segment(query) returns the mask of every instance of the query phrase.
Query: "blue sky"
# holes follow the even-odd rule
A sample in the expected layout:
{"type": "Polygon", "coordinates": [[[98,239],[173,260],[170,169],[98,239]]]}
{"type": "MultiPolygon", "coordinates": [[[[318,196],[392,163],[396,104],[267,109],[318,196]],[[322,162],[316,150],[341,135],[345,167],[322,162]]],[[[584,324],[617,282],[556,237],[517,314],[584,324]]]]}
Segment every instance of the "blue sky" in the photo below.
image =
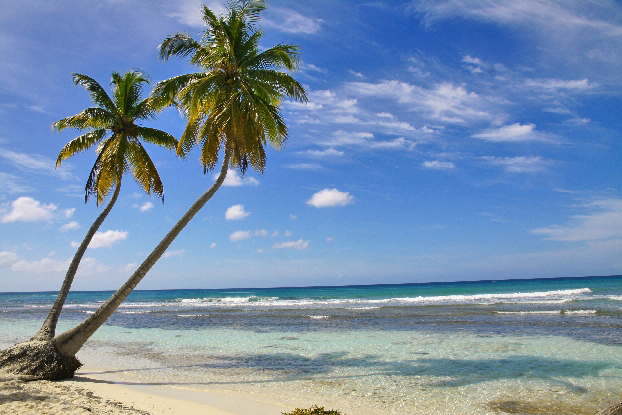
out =
{"type": "MultiPolygon", "coordinates": [[[[305,105],[283,101],[282,110],[290,129],[290,139],[281,151],[270,150],[264,175],[249,171],[243,179],[234,172],[140,284],[141,289],[330,285],[603,275],[622,274],[622,149],[620,111],[622,104],[622,6],[614,1],[476,0],[434,0],[357,2],[346,0],[272,0],[263,15],[263,48],[282,42],[301,45],[301,67],[294,75],[306,88],[310,101],[305,105]]],[[[149,74],[153,82],[196,70],[182,60],[158,61],[156,49],[165,36],[182,31],[197,37],[202,29],[198,1],[66,0],[7,0],[0,18],[0,211],[0,291],[58,290],[77,244],[102,208],[83,201],[83,188],[96,154],[83,152],[54,169],[59,149],[79,132],[52,133],[50,124],[91,105],[86,92],[71,82],[72,72],[87,74],[107,86],[111,72],[140,68],[149,74]]],[[[74,283],[74,289],[117,289],[193,202],[213,182],[214,173],[203,175],[196,152],[183,161],[165,150],[146,145],[165,184],[165,203],[144,194],[128,175],[116,205],[89,247],[74,283]]],[[[171,108],[146,125],[180,136],[185,121],[171,108]]],[[[205,3],[216,11],[225,10],[218,1],[205,3]]]]}

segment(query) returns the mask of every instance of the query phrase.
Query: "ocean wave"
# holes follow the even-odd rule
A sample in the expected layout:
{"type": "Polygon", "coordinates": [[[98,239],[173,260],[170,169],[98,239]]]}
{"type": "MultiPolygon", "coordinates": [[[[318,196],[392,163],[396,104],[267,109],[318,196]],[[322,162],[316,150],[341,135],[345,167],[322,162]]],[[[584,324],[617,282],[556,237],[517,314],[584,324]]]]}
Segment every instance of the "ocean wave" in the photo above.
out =
{"type": "MultiPolygon", "coordinates": [[[[290,298],[251,296],[235,297],[178,298],[161,301],[143,301],[125,302],[118,306],[121,314],[145,313],[144,309],[184,310],[192,309],[227,308],[302,308],[374,309],[384,307],[403,307],[457,305],[532,304],[542,305],[551,304],[561,304],[583,299],[591,299],[597,297],[588,295],[593,291],[588,288],[530,292],[463,294],[436,296],[399,297],[374,299],[368,298],[290,298]]],[[[66,305],[67,308],[80,308],[93,309],[98,308],[99,304],[92,302],[87,303],[66,305]]]]}
{"type": "Polygon", "coordinates": [[[593,309],[585,310],[561,310],[543,310],[521,311],[497,311],[496,314],[513,315],[592,315],[597,314],[597,310],[591,310],[593,309]]]}

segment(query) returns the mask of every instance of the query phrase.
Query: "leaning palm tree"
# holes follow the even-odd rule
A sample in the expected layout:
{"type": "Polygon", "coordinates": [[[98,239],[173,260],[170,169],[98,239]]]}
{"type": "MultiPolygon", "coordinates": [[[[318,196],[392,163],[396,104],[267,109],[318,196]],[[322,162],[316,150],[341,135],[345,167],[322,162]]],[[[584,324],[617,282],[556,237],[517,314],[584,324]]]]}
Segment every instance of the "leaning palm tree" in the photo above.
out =
{"type": "Polygon", "coordinates": [[[244,0],[238,3],[229,3],[227,16],[217,16],[208,8],[203,5],[203,18],[207,27],[204,35],[199,42],[184,34],[177,34],[166,39],[160,47],[160,57],[165,60],[172,56],[190,57],[190,62],[200,68],[200,72],[172,78],[157,84],[152,97],[160,107],[175,103],[188,119],[188,124],[177,147],[178,154],[184,156],[195,144],[201,147],[200,162],[205,172],[215,167],[221,152],[223,159],[217,179],[209,189],[201,195],[119,290],[93,314],[78,326],[57,336],[50,342],[41,344],[36,351],[31,347],[27,353],[15,346],[0,354],[0,366],[8,360],[21,362],[8,368],[15,373],[28,373],[48,379],[70,377],[80,364],[75,355],[84,344],[118,307],[148,272],[182,230],[214,194],[224,181],[229,167],[237,168],[244,174],[249,164],[260,173],[264,170],[266,159],[264,147],[267,142],[279,150],[287,138],[288,132],[279,110],[280,100],[286,97],[305,102],[307,98],[302,86],[282,69],[294,70],[297,66],[297,46],[279,44],[260,53],[259,42],[262,32],[254,26],[259,14],[266,6],[263,0],[244,0]],[[43,366],[46,362],[52,362],[55,367],[43,366]],[[35,365],[33,361],[43,363],[35,365]]]}
{"type": "Polygon", "coordinates": [[[122,176],[130,170],[136,181],[147,194],[154,193],[163,200],[163,185],[154,164],[138,139],[171,149],[177,147],[177,141],[172,135],[160,130],[137,125],[137,121],[154,118],[156,112],[152,99],[141,97],[143,83],[149,83],[145,73],[136,70],[126,72],[123,76],[114,71],[111,82],[113,97],[109,96],[99,83],[87,76],[79,74],[73,74],[74,83],[82,85],[90,94],[92,102],[97,106],[88,108],[75,115],[60,120],[52,124],[53,129],[60,132],[67,128],[74,128],[80,130],[92,130],[75,138],[63,147],[57,159],[56,168],[69,157],[98,145],[96,158],[85,187],[85,204],[91,195],[96,196],[96,202],[99,206],[114,187],[114,191],[108,204],[91,226],[72,259],[61,288],[46,320],[32,340],[50,340],[55,336],[56,324],[82,258],[93,237],[117,200],[120,191],[122,176]]]}

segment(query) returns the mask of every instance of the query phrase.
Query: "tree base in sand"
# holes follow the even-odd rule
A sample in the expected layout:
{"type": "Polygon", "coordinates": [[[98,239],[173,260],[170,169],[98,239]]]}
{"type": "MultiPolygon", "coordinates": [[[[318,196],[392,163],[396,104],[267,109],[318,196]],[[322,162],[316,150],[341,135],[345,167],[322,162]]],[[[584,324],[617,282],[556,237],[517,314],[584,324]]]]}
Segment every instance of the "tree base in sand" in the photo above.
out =
{"type": "Polygon", "coordinates": [[[20,375],[29,380],[59,380],[71,378],[77,369],[82,366],[79,360],[75,357],[68,357],[60,353],[52,341],[32,341],[21,343],[0,351],[0,370],[17,375],[20,375]]]}

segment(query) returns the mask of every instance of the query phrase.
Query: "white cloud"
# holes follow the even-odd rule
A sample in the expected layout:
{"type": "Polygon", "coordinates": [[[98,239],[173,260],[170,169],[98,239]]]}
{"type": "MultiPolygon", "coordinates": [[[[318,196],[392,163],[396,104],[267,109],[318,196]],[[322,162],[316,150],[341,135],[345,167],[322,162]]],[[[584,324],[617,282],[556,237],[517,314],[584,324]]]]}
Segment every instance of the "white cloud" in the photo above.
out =
{"type": "Polygon", "coordinates": [[[363,132],[352,132],[339,130],[333,133],[333,138],[327,140],[321,143],[321,144],[329,146],[355,146],[372,149],[413,149],[417,143],[411,140],[407,140],[403,137],[399,137],[392,140],[380,141],[375,140],[373,133],[363,132]]]}
{"type": "Polygon", "coordinates": [[[68,208],[70,209],[65,209],[64,212],[66,218],[71,218],[73,215],[76,209],[77,208],[68,208]]]}
{"type": "MultiPolygon", "coordinates": [[[[248,177],[243,178],[239,175],[237,171],[229,169],[226,177],[223,183],[223,186],[236,187],[246,185],[250,185],[255,186],[259,185],[259,181],[252,177],[248,177]]],[[[214,174],[214,179],[218,178],[218,174],[214,174]]]]}
{"type": "Polygon", "coordinates": [[[514,173],[537,173],[546,171],[547,167],[553,163],[546,160],[539,156],[535,157],[527,157],[523,156],[515,157],[498,157],[488,156],[483,158],[485,160],[492,165],[503,167],[507,172],[514,173]]]}
{"type": "MultiPolygon", "coordinates": [[[[115,243],[127,239],[128,233],[127,231],[109,230],[105,232],[96,232],[91,241],[88,247],[94,249],[104,247],[111,247],[115,243]]],[[[72,242],[72,247],[77,247],[79,244],[72,242]]]]}
{"type": "Polygon", "coordinates": [[[72,221],[70,222],[65,224],[61,226],[60,230],[61,232],[65,232],[71,230],[79,229],[80,227],[79,223],[74,221],[72,221]]]}
{"type": "Polygon", "coordinates": [[[297,216],[293,214],[288,215],[290,216],[290,219],[295,220],[297,220],[297,216]]]}
{"type": "Polygon", "coordinates": [[[310,242],[311,241],[304,241],[301,239],[297,241],[291,241],[274,244],[271,249],[281,249],[288,248],[292,249],[301,250],[307,249],[310,242]]]}
{"type": "Polygon", "coordinates": [[[175,6],[175,10],[168,13],[167,16],[175,18],[181,23],[190,26],[199,28],[203,27],[204,23],[202,19],[201,6],[203,4],[207,5],[216,15],[226,14],[227,10],[220,1],[209,0],[205,1],[197,0],[183,0],[176,2],[172,2],[171,5],[175,6]]]}
{"type": "Polygon", "coordinates": [[[58,273],[65,272],[70,263],[70,260],[65,260],[65,261],[48,258],[43,258],[42,260],[36,261],[31,261],[21,260],[14,263],[10,268],[14,271],[22,272],[45,273],[58,273]]]}
{"type": "Polygon", "coordinates": [[[4,252],[0,252],[0,269],[5,268],[7,268],[11,266],[18,261],[18,255],[12,252],[2,251],[4,252]]]}
{"type": "Polygon", "coordinates": [[[211,243],[210,246],[210,248],[214,248],[218,245],[215,243],[211,243]]]}
{"type": "Polygon", "coordinates": [[[280,236],[279,235],[279,231],[274,231],[271,236],[274,237],[280,236]]]}
{"type": "Polygon", "coordinates": [[[32,187],[25,184],[23,179],[17,176],[8,173],[0,172],[0,192],[5,192],[11,194],[19,193],[30,192],[34,190],[32,187]]]}
{"type": "Polygon", "coordinates": [[[57,205],[51,204],[45,205],[30,197],[21,197],[12,202],[12,211],[2,217],[1,222],[4,223],[19,221],[25,222],[48,221],[53,218],[53,212],[57,209],[57,205]]]}
{"type": "Polygon", "coordinates": [[[166,251],[163,255],[164,258],[168,258],[177,256],[178,257],[182,257],[186,251],[183,249],[180,250],[166,251]]]}
{"type": "Polygon", "coordinates": [[[595,83],[590,84],[587,78],[580,80],[571,80],[549,79],[530,79],[526,80],[525,85],[529,87],[535,88],[539,88],[549,90],[563,89],[570,90],[585,90],[593,88],[599,85],[595,83]]]}
{"type": "Polygon", "coordinates": [[[276,28],[278,30],[287,33],[314,34],[320,30],[322,21],[321,19],[308,17],[292,10],[279,8],[273,8],[269,10],[268,18],[262,20],[263,26],[276,28]]]}
{"type": "Polygon", "coordinates": [[[332,237],[328,237],[327,239],[326,237],[326,242],[333,242],[334,240],[334,238],[332,237]]]}
{"type": "Polygon", "coordinates": [[[344,206],[348,204],[354,203],[354,197],[349,194],[349,192],[339,192],[336,188],[330,189],[326,188],[312,195],[311,199],[309,199],[306,203],[315,207],[319,207],[344,206]]]}
{"type": "Polygon", "coordinates": [[[292,232],[288,230],[286,230],[284,234],[285,237],[289,237],[293,235],[293,232],[292,232]]]}
{"type": "Polygon", "coordinates": [[[592,211],[588,214],[571,216],[571,223],[565,226],[554,225],[547,227],[534,229],[531,232],[535,234],[548,236],[544,239],[550,240],[570,242],[576,242],[593,241],[611,239],[622,239],[622,199],[606,199],[593,202],[583,206],[583,208],[592,211]]]}
{"type": "Polygon", "coordinates": [[[316,163],[299,163],[297,164],[287,164],[283,166],[285,168],[297,170],[317,170],[322,169],[322,166],[316,163]]]}
{"type": "Polygon", "coordinates": [[[433,161],[426,161],[422,163],[422,166],[426,168],[444,170],[453,169],[455,168],[455,164],[453,162],[433,161]]]}
{"type": "Polygon", "coordinates": [[[149,202],[146,202],[142,205],[139,208],[139,209],[141,212],[145,212],[150,210],[154,207],[153,203],[148,201],[149,202]]]}
{"type": "Polygon", "coordinates": [[[324,69],[312,64],[304,62],[303,61],[299,68],[299,70],[303,71],[307,71],[323,73],[324,74],[328,73],[328,70],[324,69]]]}
{"type": "Polygon", "coordinates": [[[512,125],[489,129],[477,134],[472,134],[473,137],[495,142],[516,142],[537,140],[539,136],[533,133],[536,124],[524,124],[516,123],[512,125]]]}
{"type": "Polygon", "coordinates": [[[304,155],[312,157],[319,157],[317,158],[326,157],[338,157],[343,156],[344,152],[342,151],[337,150],[333,148],[328,148],[324,150],[309,150],[297,152],[297,154],[304,155]]]}
{"type": "Polygon", "coordinates": [[[267,237],[269,233],[268,230],[262,229],[260,230],[255,230],[254,235],[256,236],[267,237]]]}
{"type": "Polygon", "coordinates": [[[498,117],[498,105],[479,95],[474,92],[468,92],[463,85],[456,86],[448,82],[439,83],[428,89],[416,85],[394,80],[386,80],[376,83],[353,82],[346,84],[346,90],[356,95],[364,97],[385,98],[407,106],[414,111],[420,112],[425,116],[445,123],[463,123],[471,121],[493,120],[498,117]]]}
{"type": "Polygon", "coordinates": [[[435,1],[413,1],[409,7],[410,11],[424,14],[429,23],[437,19],[450,18],[455,16],[466,17],[505,24],[535,26],[549,34],[559,35],[587,28],[601,33],[606,36],[622,36],[622,29],[615,18],[620,12],[620,8],[612,2],[587,3],[583,1],[569,0],[551,0],[547,1],[537,0],[524,0],[519,2],[511,0],[472,0],[466,3],[460,0],[439,0],[435,1]]]}
{"type": "MultiPolygon", "coordinates": [[[[11,267],[12,271],[35,273],[65,273],[72,259],[62,260],[58,260],[49,258],[45,258],[38,261],[31,261],[21,260],[14,263],[11,267]]],[[[78,275],[90,275],[96,273],[105,272],[111,268],[104,265],[93,258],[87,258],[82,259],[78,273],[78,275]]]]}
{"type": "Polygon", "coordinates": [[[252,236],[250,231],[235,231],[234,233],[229,236],[230,241],[239,241],[248,239],[252,236]]]}
{"type": "Polygon", "coordinates": [[[351,70],[348,70],[349,73],[358,78],[364,79],[365,77],[362,73],[358,72],[355,71],[350,69],[351,70]]]}
{"type": "Polygon", "coordinates": [[[65,162],[62,169],[55,169],[55,161],[49,158],[43,156],[18,153],[6,149],[0,148],[0,157],[5,159],[21,170],[29,170],[39,174],[56,175],[64,179],[68,179],[74,176],[69,172],[70,166],[65,162]]]}
{"type": "Polygon", "coordinates": [[[244,209],[243,205],[239,204],[238,205],[234,205],[230,207],[226,210],[225,217],[226,220],[240,220],[245,218],[249,216],[251,212],[246,212],[244,209]]]}

